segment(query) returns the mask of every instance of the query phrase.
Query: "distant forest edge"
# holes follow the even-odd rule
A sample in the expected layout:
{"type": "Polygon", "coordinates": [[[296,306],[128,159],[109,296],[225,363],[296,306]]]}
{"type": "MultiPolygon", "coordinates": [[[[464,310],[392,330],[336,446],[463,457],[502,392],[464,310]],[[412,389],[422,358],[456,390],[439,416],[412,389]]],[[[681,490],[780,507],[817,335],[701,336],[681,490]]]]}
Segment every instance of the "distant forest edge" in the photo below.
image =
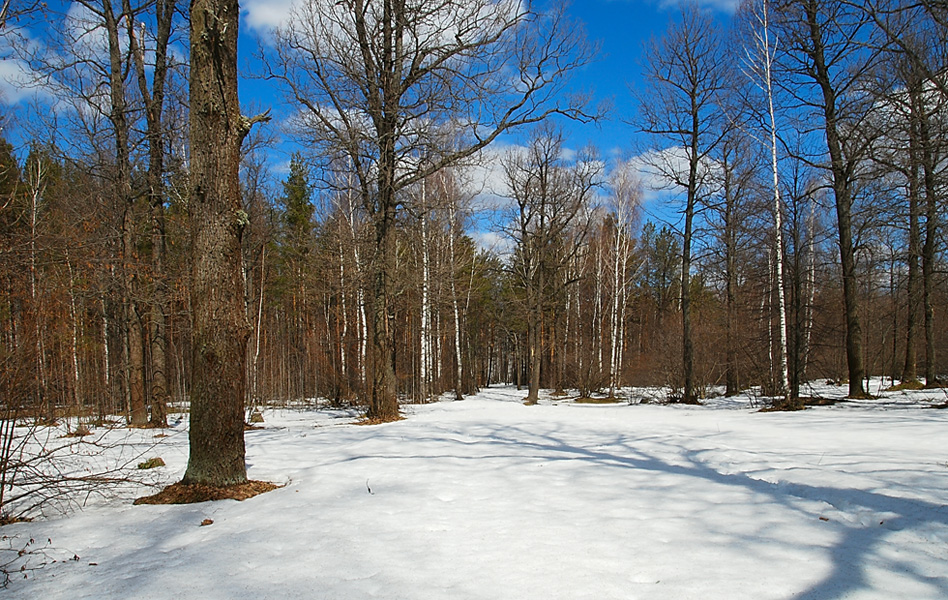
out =
{"type": "MultiPolygon", "coordinates": [[[[799,397],[806,381],[833,379],[860,397],[865,377],[882,376],[911,385],[938,385],[948,370],[948,291],[944,233],[948,179],[948,13],[943,2],[777,0],[745,3],[726,29],[693,5],[649,44],[644,59],[647,85],[636,92],[639,113],[620,116],[650,140],[630,162],[606,163],[593,149],[576,154],[549,116],[591,121],[604,117],[566,92],[569,74],[593,58],[594,48],[555,10],[510,14],[519,3],[477,0],[478,11],[444,0],[429,15],[408,2],[396,20],[417,46],[396,49],[361,35],[366,55],[405,52],[379,64],[405,68],[376,74],[379,87],[399,73],[422,86],[384,108],[365,96],[364,66],[342,64],[341,39],[309,38],[307,24],[341,16],[353,2],[312,2],[277,35],[268,76],[303,116],[293,125],[302,147],[282,179],[270,170],[269,114],[241,120],[240,210],[231,215],[240,245],[240,287],[224,291],[244,307],[246,407],[319,398],[367,407],[391,391],[398,402],[426,401],[451,391],[459,398],[492,384],[519,384],[534,402],[538,388],[613,395],[626,386],[668,386],[671,401],[696,402],[718,385],[729,395],[754,385],[773,397],[799,397]],[[476,212],[469,167],[486,158],[503,191],[490,217],[503,248],[481,247],[474,228],[489,220],[476,212]],[[425,35],[425,18],[452,13],[472,30],[496,33],[494,42],[425,35]],[[500,66],[550,64],[557,67],[508,89],[488,76],[500,66]],[[503,154],[485,152],[492,135],[517,131],[524,141],[503,154]],[[674,223],[648,216],[648,202],[662,201],[674,223]],[[472,60],[429,65],[434,49],[472,60]],[[462,129],[473,111],[490,117],[481,128],[462,129]],[[507,30],[523,31],[522,46],[500,41],[507,30]],[[327,105],[357,117],[332,120],[327,105]],[[313,81],[315,65],[335,71],[313,81]]],[[[46,79],[58,113],[16,121],[18,108],[8,109],[3,128],[19,127],[33,139],[20,149],[0,140],[0,379],[3,413],[47,417],[125,415],[133,425],[165,425],[168,405],[188,402],[196,349],[193,334],[194,239],[189,125],[185,5],[163,0],[137,5],[81,2],[83,29],[60,18],[65,38],[46,55],[19,56],[46,79]],[[81,31],[101,36],[104,46],[91,49],[81,31]]],[[[48,14],[12,5],[4,30],[48,14]]],[[[392,36],[381,13],[367,25],[392,36]]]]}

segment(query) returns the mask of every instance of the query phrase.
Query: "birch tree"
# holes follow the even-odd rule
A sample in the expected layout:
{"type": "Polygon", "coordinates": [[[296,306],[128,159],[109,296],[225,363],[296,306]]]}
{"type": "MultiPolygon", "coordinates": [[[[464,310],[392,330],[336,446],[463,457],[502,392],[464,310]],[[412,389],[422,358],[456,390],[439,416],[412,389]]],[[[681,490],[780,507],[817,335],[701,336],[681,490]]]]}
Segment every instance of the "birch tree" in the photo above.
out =
{"type": "Polygon", "coordinates": [[[783,396],[784,404],[790,400],[787,312],[784,272],[783,209],[780,192],[780,182],[778,164],[778,133],[774,98],[773,69],[776,41],[772,39],[769,0],[760,0],[749,8],[752,36],[751,43],[745,46],[745,73],[758,90],[757,96],[762,98],[765,109],[763,121],[765,135],[762,140],[767,147],[770,158],[771,190],[771,210],[773,221],[773,250],[775,273],[775,283],[777,299],[779,380],[776,391],[783,396]]]}
{"type": "Polygon", "coordinates": [[[628,302],[628,271],[632,257],[633,243],[633,231],[640,201],[639,182],[628,168],[619,167],[610,174],[610,182],[614,227],[614,233],[612,247],[612,297],[611,316],[609,392],[610,397],[614,397],[616,388],[621,386],[621,376],[625,346],[625,326],[628,302]]]}

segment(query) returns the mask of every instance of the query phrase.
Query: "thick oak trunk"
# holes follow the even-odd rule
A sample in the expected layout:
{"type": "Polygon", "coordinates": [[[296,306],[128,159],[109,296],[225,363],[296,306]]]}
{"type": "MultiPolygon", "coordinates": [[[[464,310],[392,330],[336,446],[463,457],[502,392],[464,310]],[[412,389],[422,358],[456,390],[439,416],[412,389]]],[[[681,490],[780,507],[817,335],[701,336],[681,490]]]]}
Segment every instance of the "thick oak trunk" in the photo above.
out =
{"type": "Polygon", "coordinates": [[[239,113],[236,59],[239,9],[237,0],[193,0],[191,4],[191,78],[190,82],[191,152],[190,206],[192,245],[192,370],[190,432],[190,455],[184,482],[220,486],[246,482],[243,409],[245,393],[246,347],[251,329],[245,313],[241,261],[241,236],[248,218],[241,208],[238,176],[240,144],[251,123],[239,113]]]}

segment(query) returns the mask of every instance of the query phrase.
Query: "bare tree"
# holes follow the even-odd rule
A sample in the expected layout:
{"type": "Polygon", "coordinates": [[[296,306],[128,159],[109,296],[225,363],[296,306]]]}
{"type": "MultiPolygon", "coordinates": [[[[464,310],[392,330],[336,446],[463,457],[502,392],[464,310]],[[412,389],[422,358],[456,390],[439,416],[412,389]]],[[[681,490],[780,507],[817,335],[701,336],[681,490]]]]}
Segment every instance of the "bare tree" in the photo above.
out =
{"type": "Polygon", "coordinates": [[[777,42],[772,35],[770,21],[770,0],[761,0],[746,6],[746,17],[749,21],[750,41],[745,41],[745,74],[757,90],[753,97],[763,100],[762,121],[765,136],[758,136],[767,148],[770,158],[770,175],[771,210],[773,221],[773,251],[775,270],[775,282],[777,299],[779,380],[776,391],[782,395],[785,404],[789,402],[791,391],[790,385],[786,291],[784,274],[783,209],[778,163],[778,134],[773,75],[773,63],[777,42]]]}
{"type": "Polygon", "coordinates": [[[529,381],[527,404],[536,404],[538,399],[544,326],[552,323],[551,315],[564,288],[574,282],[566,278],[566,270],[585,238],[586,226],[582,219],[588,211],[591,193],[599,173],[598,164],[584,159],[570,165],[562,160],[563,140],[560,133],[541,128],[524,151],[512,151],[504,160],[505,177],[514,203],[508,234],[516,244],[510,267],[522,295],[523,311],[527,328],[527,346],[529,381]]]}
{"type": "Polygon", "coordinates": [[[932,20],[937,14],[932,5],[898,6],[876,1],[861,7],[885,35],[884,60],[874,91],[877,102],[882,108],[872,122],[881,140],[872,157],[882,168],[883,173],[898,174],[902,187],[908,220],[907,269],[907,314],[905,332],[905,355],[900,379],[909,386],[917,380],[916,337],[918,308],[923,308],[925,348],[924,373],[927,385],[936,385],[933,299],[936,256],[940,223],[938,189],[943,185],[946,148],[944,141],[946,100],[945,71],[944,25],[932,20]]]}
{"type": "Polygon", "coordinates": [[[369,291],[371,348],[368,363],[370,377],[369,418],[388,421],[398,417],[391,312],[395,263],[395,225],[404,196],[398,192],[438,171],[467,159],[511,128],[540,121],[554,113],[585,119],[585,98],[571,96],[564,91],[568,74],[589,61],[593,50],[585,43],[581,29],[567,20],[562,9],[540,14],[528,3],[511,0],[345,0],[339,1],[311,0],[299,6],[288,23],[277,31],[269,78],[280,80],[301,109],[297,123],[304,139],[328,156],[344,156],[355,174],[360,199],[375,228],[375,249],[370,261],[372,280],[369,291]]]}
{"type": "Polygon", "coordinates": [[[166,89],[173,62],[169,57],[169,44],[171,40],[177,0],[156,0],[149,5],[154,9],[155,32],[150,41],[144,22],[137,28],[130,0],[123,0],[123,9],[126,14],[125,28],[139,92],[143,100],[146,123],[146,139],[148,144],[147,195],[151,219],[151,247],[150,334],[150,358],[151,376],[150,403],[151,407],[150,424],[159,427],[167,426],[168,379],[166,322],[167,300],[167,284],[164,271],[165,249],[165,197],[163,181],[165,168],[165,146],[166,136],[164,116],[166,89]],[[146,62],[146,52],[154,58],[146,62]],[[152,77],[150,87],[148,79],[149,70],[152,77]]]}
{"type": "Polygon", "coordinates": [[[722,115],[718,103],[718,95],[726,86],[719,35],[712,19],[694,4],[687,4],[682,9],[680,19],[672,23],[662,38],[652,40],[647,49],[644,73],[647,87],[640,99],[641,129],[660,144],[670,143],[672,147],[655,147],[647,155],[651,166],[671,187],[684,192],[681,275],[681,303],[683,388],[682,403],[697,403],[694,369],[694,345],[692,336],[690,280],[696,215],[702,202],[709,195],[711,172],[709,160],[722,135],[719,123],[722,115]]]}
{"type": "Polygon", "coordinates": [[[819,151],[808,157],[799,157],[823,168],[834,195],[846,325],[846,348],[850,398],[865,397],[862,323],[860,319],[856,262],[857,241],[854,209],[857,205],[860,178],[872,141],[864,124],[870,112],[871,98],[862,89],[867,74],[876,62],[877,54],[866,41],[869,34],[866,16],[840,0],[783,0],[776,5],[774,25],[782,40],[777,59],[782,73],[778,84],[797,99],[805,119],[811,116],[817,119],[823,144],[819,151]]]}

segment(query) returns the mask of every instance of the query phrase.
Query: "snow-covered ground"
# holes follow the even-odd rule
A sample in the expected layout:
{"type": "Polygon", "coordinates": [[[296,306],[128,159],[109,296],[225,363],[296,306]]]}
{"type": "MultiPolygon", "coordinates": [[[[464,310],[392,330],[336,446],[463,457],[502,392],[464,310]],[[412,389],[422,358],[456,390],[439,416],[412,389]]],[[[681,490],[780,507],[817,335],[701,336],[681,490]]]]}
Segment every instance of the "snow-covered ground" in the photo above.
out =
{"type": "MultiPolygon", "coordinates": [[[[727,599],[948,598],[948,411],[922,408],[946,400],[943,392],[889,394],[885,399],[823,407],[795,413],[758,413],[746,398],[711,400],[707,406],[585,405],[546,397],[539,406],[522,406],[525,392],[493,387],[464,401],[405,407],[406,420],[379,426],[352,426],[353,414],[326,410],[267,411],[265,429],[246,433],[250,477],[287,484],[282,488],[242,502],[225,501],[179,506],[132,506],[127,497],[98,501],[68,516],[5,526],[0,533],[15,542],[51,540],[46,567],[15,576],[0,595],[8,599],[367,599],[727,599]]],[[[187,433],[183,423],[155,441],[152,432],[134,432],[168,463],[161,475],[169,483],[181,477],[187,460],[187,433]]],[[[844,391],[827,387],[817,393],[840,395],[844,391]]]]}

